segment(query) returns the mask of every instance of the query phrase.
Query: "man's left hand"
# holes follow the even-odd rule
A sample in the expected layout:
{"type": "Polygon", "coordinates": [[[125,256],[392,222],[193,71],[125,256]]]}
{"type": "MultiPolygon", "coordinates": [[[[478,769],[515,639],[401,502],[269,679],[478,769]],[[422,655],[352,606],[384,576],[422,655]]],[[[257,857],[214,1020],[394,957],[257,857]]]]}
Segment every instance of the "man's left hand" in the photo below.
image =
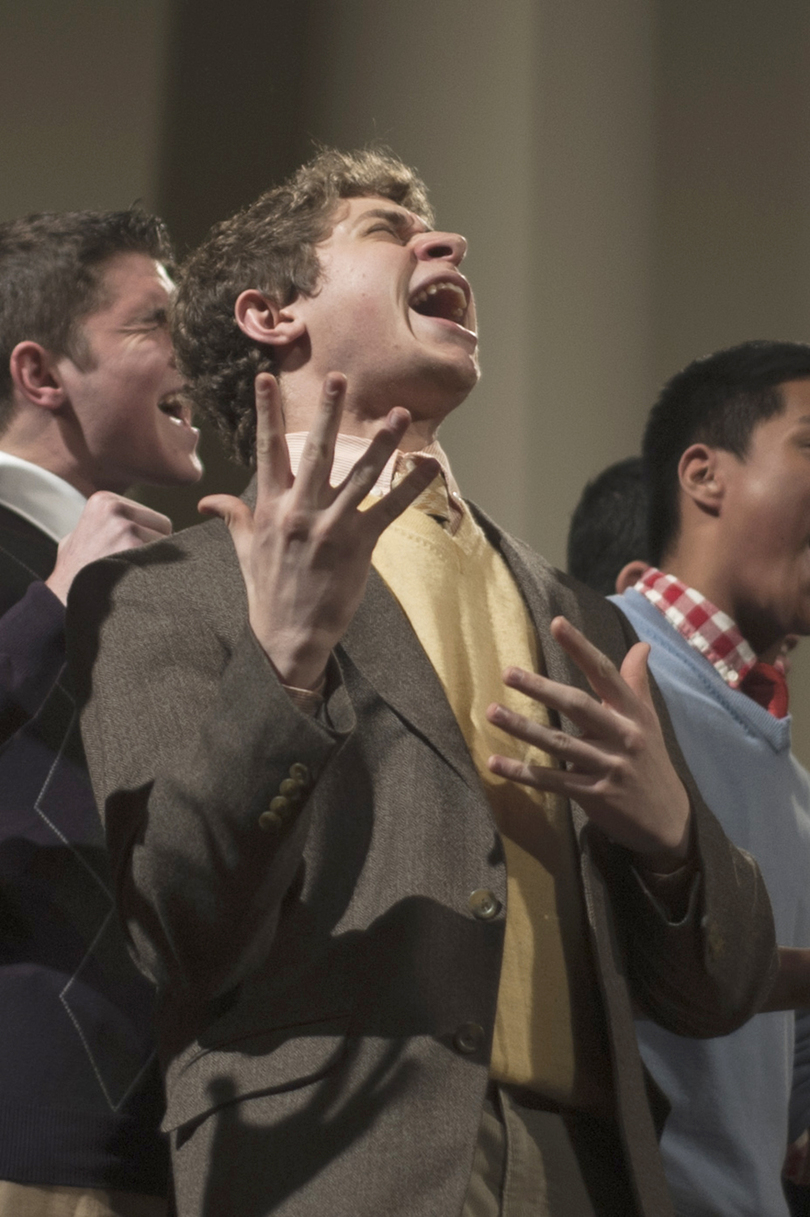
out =
{"type": "Polygon", "coordinates": [[[583,672],[599,701],[577,689],[515,667],[504,673],[504,683],[570,719],[581,731],[579,737],[542,725],[493,703],[487,711],[488,720],[509,734],[554,756],[565,768],[545,767],[496,755],[489,759],[489,768],[501,776],[538,789],[559,793],[576,801],[594,823],[613,840],[637,854],[641,865],[652,872],[667,873],[682,867],[689,853],[691,813],[688,795],[671,762],[650,693],[647,671],[648,644],[637,643],[627,652],[620,670],[562,616],[551,621],[551,634],[583,672]]]}

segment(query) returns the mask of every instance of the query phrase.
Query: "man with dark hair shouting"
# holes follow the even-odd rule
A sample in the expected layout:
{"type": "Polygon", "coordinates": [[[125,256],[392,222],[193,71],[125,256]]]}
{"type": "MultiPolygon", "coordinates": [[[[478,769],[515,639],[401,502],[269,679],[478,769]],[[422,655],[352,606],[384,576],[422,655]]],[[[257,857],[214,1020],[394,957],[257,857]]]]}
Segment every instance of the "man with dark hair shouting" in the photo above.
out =
{"type": "Polygon", "coordinates": [[[646,1087],[633,1036],[631,998],[677,1032],[708,1035],[730,1031],[759,1007],[775,965],[768,902],[755,865],[728,842],[698,795],[648,689],[643,648],[611,605],[562,578],[461,499],[435,431],[478,380],[476,317],[460,235],[435,230],[423,185],[392,156],[327,152],[212,233],[184,270],[175,316],[178,358],[196,399],[258,476],[244,500],[213,496],[201,506],[218,520],[81,575],[72,610],[95,629],[75,638],[88,755],[114,858],[120,903],[139,959],[160,986],[160,1021],[179,1212],[215,1215],[562,1215],[671,1213],[654,1134],[666,1103],[646,1087]]]}
{"type": "Polygon", "coordinates": [[[4,1217],[157,1217],[166,1212],[167,1154],[158,1130],[162,1106],[160,1079],[154,1062],[153,989],[132,966],[116,918],[101,826],[83,760],[71,686],[65,678],[64,607],[72,580],[86,563],[170,533],[169,519],[121,495],[135,481],[178,485],[199,479],[196,440],[170,344],[167,313],[172,287],[164,265],[172,253],[162,222],[137,211],[33,216],[0,224],[0,916],[0,1214],[4,1217]]]}

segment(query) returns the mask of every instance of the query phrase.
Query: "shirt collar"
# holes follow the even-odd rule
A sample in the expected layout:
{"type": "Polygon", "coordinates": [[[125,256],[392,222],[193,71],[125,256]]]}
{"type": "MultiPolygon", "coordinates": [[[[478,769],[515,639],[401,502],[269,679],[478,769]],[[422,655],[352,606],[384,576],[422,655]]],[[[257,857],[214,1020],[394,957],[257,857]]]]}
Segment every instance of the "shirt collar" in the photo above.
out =
{"type": "Polygon", "coordinates": [[[695,589],[689,587],[674,576],[651,566],[633,588],[658,608],[674,628],[684,637],[686,641],[706,658],[729,686],[736,689],[758,661],[755,653],[732,619],[695,589]]]}
{"type": "MultiPolygon", "coordinates": [[[[446,454],[437,440],[415,453],[405,453],[397,449],[388,460],[371,492],[374,496],[382,496],[389,492],[395,479],[408,470],[412,461],[421,457],[431,457],[437,461],[441,468],[453,506],[463,511],[463,502],[446,454]]],[[[333,486],[339,484],[347,477],[355,463],[367,450],[371,442],[368,438],[339,434],[336,440],[335,452],[330,481],[333,486]]],[[[308,432],[287,433],[286,438],[293,475],[296,476],[308,432]]]]}
{"type": "Polygon", "coordinates": [[[86,503],[85,497],[65,480],[33,463],[0,450],[0,504],[35,526],[57,543],[75,528],[86,503]]]}

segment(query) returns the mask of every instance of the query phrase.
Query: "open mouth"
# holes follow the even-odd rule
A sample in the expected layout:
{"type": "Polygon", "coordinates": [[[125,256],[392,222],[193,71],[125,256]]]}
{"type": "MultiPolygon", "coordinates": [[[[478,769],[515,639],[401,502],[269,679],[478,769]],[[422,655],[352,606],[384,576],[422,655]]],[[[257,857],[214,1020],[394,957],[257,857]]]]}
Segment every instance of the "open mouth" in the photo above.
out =
{"type": "Polygon", "coordinates": [[[190,404],[186,398],[170,394],[158,403],[160,411],[168,417],[179,426],[192,427],[192,412],[190,404]]]}
{"type": "Polygon", "coordinates": [[[468,303],[466,294],[460,284],[450,281],[440,280],[430,284],[418,291],[410,301],[410,307],[416,312],[424,316],[438,318],[463,325],[466,319],[468,303]]]}

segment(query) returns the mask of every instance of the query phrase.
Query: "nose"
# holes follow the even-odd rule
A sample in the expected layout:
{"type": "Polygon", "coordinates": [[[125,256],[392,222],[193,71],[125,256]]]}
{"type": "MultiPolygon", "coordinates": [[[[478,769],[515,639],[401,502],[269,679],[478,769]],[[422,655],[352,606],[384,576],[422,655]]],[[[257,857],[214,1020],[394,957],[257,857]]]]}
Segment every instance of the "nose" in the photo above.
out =
{"type": "Polygon", "coordinates": [[[414,251],[420,260],[443,260],[448,261],[458,266],[465,257],[467,250],[467,242],[465,238],[458,234],[431,231],[418,235],[414,240],[414,251]]]}

